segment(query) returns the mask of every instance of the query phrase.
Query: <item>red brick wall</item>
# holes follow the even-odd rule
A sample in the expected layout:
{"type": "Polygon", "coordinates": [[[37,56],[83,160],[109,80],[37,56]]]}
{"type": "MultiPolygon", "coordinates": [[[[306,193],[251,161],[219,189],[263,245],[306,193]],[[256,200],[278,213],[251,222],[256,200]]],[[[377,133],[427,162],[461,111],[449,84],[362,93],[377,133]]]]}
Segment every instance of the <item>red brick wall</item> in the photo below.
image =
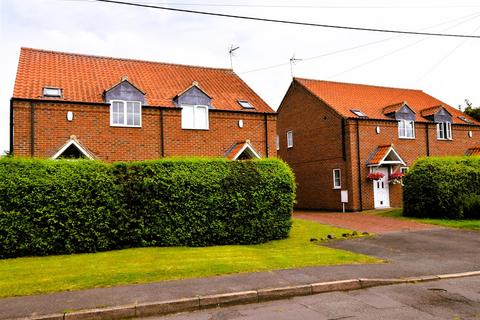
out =
{"type": "MultiPolygon", "coordinates": [[[[396,122],[365,120],[360,120],[360,155],[362,172],[360,178],[362,186],[363,209],[371,209],[374,207],[373,194],[373,183],[367,180],[368,169],[366,166],[367,160],[378,145],[393,144],[395,149],[402,159],[406,162],[407,166],[411,166],[416,159],[427,154],[427,149],[426,126],[428,126],[430,153],[431,156],[464,155],[467,148],[480,144],[480,127],[474,126],[452,125],[452,140],[437,140],[435,124],[415,123],[415,139],[402,139],[398,137],[398,126],[396,122]],[[472,138],[467,137],[470,129],[473,134],[472,138]],[[380,126],[380,133],[376,134],[376,127],[380,126]]],[[[352,150],[351,159],[353,178],[356,182],[352,185],[352,189],[354,198],[359,198],[357,157],[356,152],[356,121],[350,120],[347,125],[351,136],[350,145],[352,150]]],[[[402,189],[400,185],[394,185],[390,184],[390,203],[392,207],[398,207],[402,206],[402,189]]],[[[360,209],[359,201],[356,201],[353,209],[360,209]]]]}
{"type": "Polygon", "coordinates": [[[277,130],[280,137],[280,149],[277,154],[290,165],[296,177],[297,187],[297,208],[325,208],[339,210],[342,206],[340,200],[340,189],[333,189],[333,169],[341,169],[342,189],[347,188],[349,175],[345,173],[346,163],[343,159],[341,135],[342,127],[342,118],[300,86],[296,86],[294,91],[291,87],[279,110],[277,125],[277,130]],[[293,148],[287,148],[286,133],[291,129],[293,133],[293,148]]]}
{"type": "MultiPolygon", "coordinates": [[[[278,155],[291,166],[296,176],[297,187],[297,208],[341,210],[340,190],[333,190],[332,169],[340,167],[342,174],[342,189],[349,191],[349,202],[346,207],[348,211],[361,209],[359,181],[361,185],[363,210],[374,208],[373,183],[366,179],[369,169],[366,164],[370,156],[378,145],[393,144],[395,149],[409,167],[419,157],[427,155],[426,123],[415,123],[416,139],[398,139],[398,123],[393,121],[360,120],[359,134],[360,146],[360,175],[358,171],[357,142],[357,120],[347,120],[345,130],[345,140],[346,162],[342,156],[342,129],[340,116],[301,86],[294,87],[290,87],[279,110],[277,126],[280,137],[280,148],[278,155]],[[293,131],[294,146],[290,149],[286,149],[286,133],[289,129],[293,131]],[[380,134],[376,133],[376,126],[380,126],[380,134]]],[[[449,141],[436,140],[436,125],[428,124],[430,156],[463,155],[467,148],[480,144],[480,126],[451,125],[453,140],[449,141]],[[468,137],[468,130],[473,132],[473,138],[468,137]]],[[[402,186],[390,184],[390,204],[393,208],[402,206],[402,186]]]]}
{"type": "MultiPolygon", "coordinates": [[[[109,106],[99,105],[86,105],[51,103],[35,103],[35,144],[34,156],[45,158],[53,156],[66,141],[73,135],[90,151],[99,159],[107,161],[127,161],[160,158],[162,154],[161,145],[161,109],[149,108],[142,108],[142,128],[111,127],[110,122],[109,106]],[[72,111],[75,119],[70,123],[66,118],[67,111],[72,111]]],[[[164,110],[164,156],[212,156],[223,157],[233,143],[249,139],[254,148],[264,157],[266,153],[265,146],[265,132],[264,115],[214,111],[209,113],[210,130],[181,130],[181,110],[164,110]],[[241,118],[244,122],[244,128],[238,128],[238,122],[241,118]]],[[[14,101],[14,155],[19,156],[31,156],[31,104],[27,102],[14,101]]],[[[269,147],[269,157],[276,156],[275,144],[276,124],[276,115],[268,115],[269,147]]]]}

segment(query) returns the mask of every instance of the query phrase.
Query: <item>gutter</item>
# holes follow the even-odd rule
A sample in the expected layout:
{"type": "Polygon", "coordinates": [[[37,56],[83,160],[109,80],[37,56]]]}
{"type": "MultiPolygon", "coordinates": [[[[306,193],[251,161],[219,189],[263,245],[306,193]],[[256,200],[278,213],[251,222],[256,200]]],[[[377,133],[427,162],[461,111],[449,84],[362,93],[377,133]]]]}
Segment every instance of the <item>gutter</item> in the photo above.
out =
{"type": "MultiPolygon", "coordinates": [[[[20,101],[34,103],[44,103],[63,104],[86,105],[111,106],[110,103],[100,102],[95,102],[73,101],[61,100],[43,99],[19,98],[11,98],[15,101],[20,101]]],[[[208,112],[225,112],[234,113],[251,114],[260,115],[264,114],[271,115],[275,115],[278,113],[274,112],[248,111],[244,110],[231,110],[213,109],[209,109],[208,112]]],[[[142,105],[142,110],[143,108],[150,109],[159,109],[170,110],[175,109],[179,110],[181,109],[176,107],[158,106],[146,105],[142,105]]]]}

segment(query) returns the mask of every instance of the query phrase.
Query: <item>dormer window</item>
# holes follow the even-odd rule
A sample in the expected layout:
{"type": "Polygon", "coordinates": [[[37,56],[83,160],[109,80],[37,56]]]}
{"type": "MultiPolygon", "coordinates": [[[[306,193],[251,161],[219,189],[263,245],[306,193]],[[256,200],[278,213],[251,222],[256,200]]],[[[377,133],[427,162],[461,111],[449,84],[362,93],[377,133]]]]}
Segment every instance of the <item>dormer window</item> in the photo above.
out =
{"type": "Polygon", "coordinates": [[[132,127],[141,127],[141,102],[137,101],[112,100],[110,108],[110,122],[111,126],[132,127]]]}
{"type": "Polygon", "coordinates": [[[62,95],[62,90],[61,88],[53,87],[44,87],[43,90],[43,96],[46,97],[61,97],[62,95]]]}
{"type": "Polygon", "coordinates": [[[245,100],[238,100],[238,102],[242,108],[247,109],[254,109],[256,108],[247,101],[245,100]]]}
{"type": "Polygon", "coordinates": [[[415,139],[415,134],[414,121],[410,120],[400,120],[398,123],[398,130],[399,138],[411,139],[415,139]]]}
{"type": "Polygon", "coordinates": [[[437,123],[437,139],[440,140],[450,140],[452,139],[451,124],[450,122],[439,122],[441,123],[437,123]]]}

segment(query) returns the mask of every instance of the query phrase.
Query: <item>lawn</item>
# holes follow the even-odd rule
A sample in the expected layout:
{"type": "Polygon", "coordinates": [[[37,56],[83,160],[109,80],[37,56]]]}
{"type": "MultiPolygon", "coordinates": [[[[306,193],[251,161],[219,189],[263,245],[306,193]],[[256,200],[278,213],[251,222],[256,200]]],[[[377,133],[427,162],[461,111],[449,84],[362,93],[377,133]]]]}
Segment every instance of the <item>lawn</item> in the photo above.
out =
{"type": "Polygon", "coordinates": [[[310,242],[310,238],[320,238],[334,233],[337,237],[348,230],[326,226],[303,220],[294,220],[289,239],[268,242],[260,245],[235,246],[218,246],[197,248],[181,247],[137,248],[90,254],[81,254],[41,257],[32,257],[0,260],[0,297],[28,295],[52,292],[111,286],[115,285],[211,276],[225,274],[325,265],[368,263],[378,263],[382,261],[368,256],[329,248],[310,242]]]}
{"type": "MultiPolygon", "coordinates": [[[[420,222],[430,224],[438,225],[447,227],[465,229],[480,230],[480,219],[462,220],[438,219],[422,218],[418,218],[404,217],[402,214],[402,209],[395,209],[393,210],[387,210],[374,213],[382,216],[398,218],[405,219],[409,219],[420,222]]],[[[375,212],[371,211],[370,213],[375,212]]]]}

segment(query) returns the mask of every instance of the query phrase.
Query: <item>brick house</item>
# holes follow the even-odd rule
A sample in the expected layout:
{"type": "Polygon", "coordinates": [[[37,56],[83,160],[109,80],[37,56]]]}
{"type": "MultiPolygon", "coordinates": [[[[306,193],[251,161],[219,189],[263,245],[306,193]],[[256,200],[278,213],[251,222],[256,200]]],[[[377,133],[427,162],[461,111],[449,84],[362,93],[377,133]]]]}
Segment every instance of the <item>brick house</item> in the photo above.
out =
{"type": "Polygon", "coordinates": [[[235,159],[275,156],[276,114],[259,96],[230,69],[211,68],[76,54],[22,48],[18,68],[13,95],[10,106],[10,149],[15,156],[22,156],[46,158],[85,158],[98,159],[110,162],[150,159],[172,156],[208,156],[235,159]]]}
{"type": "Polygon", "coordinates": [[[338,210],[342,209],[341,190],[346,190],[348,195],[347,210],[353,211],[386,207],[400,207],[402,203],[402,187],[399,179],[393,179],[407,170],[418,157],[425,156],[438,156],[474,154],[480,145],[480,123],[465,114],[420,90],[404,89],[294,78],[278,110],[277,141],[278,156],[291,166],[296,176],[297,184],[297,207],[302,208],[338,210]]]}

